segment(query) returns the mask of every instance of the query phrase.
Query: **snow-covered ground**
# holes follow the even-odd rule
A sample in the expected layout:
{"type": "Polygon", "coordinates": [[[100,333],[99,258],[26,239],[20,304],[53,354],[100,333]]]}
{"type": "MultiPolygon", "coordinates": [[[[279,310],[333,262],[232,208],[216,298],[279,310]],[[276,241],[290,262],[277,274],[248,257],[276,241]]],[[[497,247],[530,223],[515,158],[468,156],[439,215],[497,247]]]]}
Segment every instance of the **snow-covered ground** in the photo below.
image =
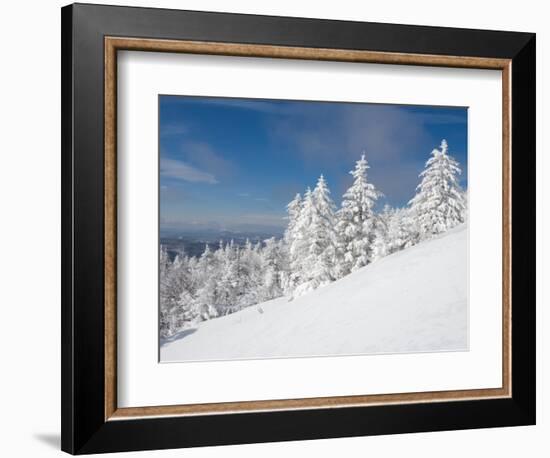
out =
{"type": "Polygon", "coordinates": [[[195,327],[182,331],[161,343],[161,361],[214,360],[409,352],[426,352],[468,350],[467,267],[467,227],[462,224],[442,236],[386,257],[322,288],[290,301],[284,297],[253,306],[231,315],[200,323],[195,327]]]}

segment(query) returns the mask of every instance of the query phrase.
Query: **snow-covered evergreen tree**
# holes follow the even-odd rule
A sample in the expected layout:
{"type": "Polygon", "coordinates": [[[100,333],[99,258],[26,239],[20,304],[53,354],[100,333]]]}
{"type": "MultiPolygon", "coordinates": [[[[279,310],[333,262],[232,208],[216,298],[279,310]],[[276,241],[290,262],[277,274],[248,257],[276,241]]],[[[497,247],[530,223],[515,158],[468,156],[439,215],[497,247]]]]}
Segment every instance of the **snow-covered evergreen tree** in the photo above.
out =
{"type": "Polygon", "coordinates": [[[171,334],[184,327],[186,322],[195,318],[196,314],[194,308],[193,298],[192,294],[195,287],[195,274],[194,269],[195,263],[182,252],[175,257],[171,262],[165,247],[161,247],[160,256],[160,325],[161,335],[166,336],[171,334]],[[181,299],[186,296],[186,301],[181,299]]]}
{"type": "Polygon", "coordinates": [[[335,245],[336,239],[334,229],[335,222],[334,207],[326,181],[321,174],[314,191],[307,189],[294,227],[291,244],[289,248],[290,258],[290,266],[291,292],[294,296],[303,294],[335,279],[334,271],[335,265],[335,245]]]}
{"type": "Polygon", "coordinates": [[[159,260],[159,266],[160,278],[164,278],[169,268],[171,263],[166,246],[161,245],[160,247],[159,260]]]}
{"type": "Polygon", "coordinates": [[[410,247],[418,243],[418,230],[416,222],[409,208],[392,208],[386,205],[381,213],[377,216],[376,237],[374,245],[374,258],[375,260],[410,247]]]}
{"type": "Polygon", "coordinates": [[[421,181],[417,188],[417,194],[409,203],[420,233],[420,239],[425,239],[446,231],[464,221],[465,203],[463,193],[458,181],[458,176],[461,172],[458,162],[448,154],[448,143],[443,139],[439,148],[432,151],[432,156],[426,163],[425,168],[420,175],[421,181]]]}
{"type": "Polygon", "coordinates": [[[466,189],[464,189],[462,193],[463,200],[464,204],[464,208],[462,214],[462,218],[463,222],[466,222],[468,217],[468,206],[469,208],[468,201],[468,190],[466,189]]]}
{"type": "Polygon", "coordinates": [[[217,275],[218,279],[218,283],[216,286],[216,308],[219,315],[225,315],[231,312],[238,302],[239,294],[239,272],[238,257],[235,256],[235,252],[233,248],[230,244],[221,244],[217,252],[219,261],[219,267],[217,275]]]}
{"type": "Polygon", "coordinates": [[[330,196],[330,191],[323,175],[321,175],[312,194],[313,206],[312,216],[309,228],[309,247],[307,260],[310,280],[314,288],[332,281],[336,278],[335,271],[336,244],[335,221],[335,206],[330,196]]]}
{"type": "Polygon", "coordinates": [[[198,313],[200,319],[205,320],[215,317],[219,315],[216,305],[217,301],[216,292],[217,282],[216,273],[217,275],[219,265],[216,258],[210,248],[207,243],[205,249],[198,261],[197,268],[201,286],[197,289],[194,306],[198,313]]]}
{"type": "Polygon", "coordinates": [[[285,242],[290,245],[292,241],[295,236],[295,230],[298,218],[301,210],[302,204],[302,199],[301,194],[297,193],[292,201],[288,204],[286,208],[288,216],[287,217],[288,223],[284,235],[285,242]]]}
{"type": "Polygon", "coordinates": [[[418,242],[418,230],[416,222],[408,207],[402,208],[394,209],[391,214],[388,226],[388,254],[390,254],[410,247],[414,245],[418,242]]]}
{"type": "Polygon", "coordinates": [[[261,252],[261,263],[260,270],[262,273],[262,282],[259,293],[260,301],[261,302],[280,297],[283,293],[282,285],[284,264],[284,252],[282,248],[283,242],[272,237],[272,238],[265,240],[265,246],[261,252]]]}
{"type": "Polygon", "coordinates": [[[239,251],[239,265],[238,269],[239,291],[239,300],[237,306],[231,311],[235,311],[254,304],[258,303],[260,285],[262,284],[261,260],[258,246],[253,244],[247,239],[244,248],[239,251]]]}
{"type": "Polygon", "coordinates": [[[304,283],[309,279],[309,275],[308,271],[310,267],[306,262],[308,258],[310,242],[310,227],[314,217],[315,211],[315,207],[312,190],[308,187],[301,202],[300,208],[296,218],[292,233],[289,249],[289,264],[290,272],[286,290],[290,295],[298,285],[304,283]]]}
{"type": "Polygon", "coordinates": [[[160,332],[163,337],[168,336],[174,332],[175,325],[173,316],[174,317],[177,313],[175,301],[176,301],[178,292],[174,290],[174,286],[172,281],[171,268],[172,264],[165,246],[161,246],[159,259],[160,279],[159,289],[160,301],[160,332]]]}
{"type": "Polygon", "coordinates": [[[298,234],[297,229],[298,222],[303,204],[303,201],[301,196],[298,192],[292,201],[286,206],[288,223],[284,235],[284,245],[283,249],[286,259],[285,268],[281,274],[281,282],[284,293],[290,295],[294,289],[298,279],[296,275],[292,275],[291,266],[292,265],[296,266],[297,260],[296,255],[297,257],[295,242],[298,234]]]}
{"type": "Polygon", "coordinates": [[[367,171],[369,167],[364,153],[360,160],[356,162],[356,168],[350,172],[354,179],[353,185],[344,193],[341,209],[337,213],[338,221],[336,227],[338,239],[338,268],[339,278],[367,264],[372,260],[375,236],[376,222],[374,215],[374,206],[381,193],[367,179],[367,171]]]}
{"type": "Polygon", "coordinates": [[[390,206],[386,204],[381,213],[375,216],[376,219],[374,229],[375,236],[373,246],[372,261],[375,261],[384,257],[390,253],[390,237],[391,235],[389,231],[390,225],[394,210],[390,206]]]}

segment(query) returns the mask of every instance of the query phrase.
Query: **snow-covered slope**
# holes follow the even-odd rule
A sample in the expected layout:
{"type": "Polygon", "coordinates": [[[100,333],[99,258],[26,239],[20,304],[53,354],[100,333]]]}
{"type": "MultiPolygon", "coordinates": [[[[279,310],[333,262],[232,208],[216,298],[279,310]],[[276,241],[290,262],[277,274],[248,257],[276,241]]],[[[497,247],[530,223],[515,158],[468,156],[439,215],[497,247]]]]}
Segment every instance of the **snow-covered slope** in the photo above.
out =
{"type": "Polygon", "coordinates": [[[280,298],[248,308],[234,314],[201,323],[194,328],[182,331],[161,344],[161,361],[240,359],[324,355],[467,350],[467,225],[462,225],[439,237],[386,257],[322,288],[290,301],[286,298],[280,298]]]}

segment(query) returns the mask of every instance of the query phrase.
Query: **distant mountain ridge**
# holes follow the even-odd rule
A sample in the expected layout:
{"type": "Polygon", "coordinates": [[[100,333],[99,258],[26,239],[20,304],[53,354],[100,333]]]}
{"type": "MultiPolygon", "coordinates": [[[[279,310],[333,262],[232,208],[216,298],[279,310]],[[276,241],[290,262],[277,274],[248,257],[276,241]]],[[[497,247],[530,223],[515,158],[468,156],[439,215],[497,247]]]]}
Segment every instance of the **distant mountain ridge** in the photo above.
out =
{"type": "Polygon", "coordinates": [[[160,241],[160,245],[166,248],[171,260],[178,254],[182,252],[189,256],[200,256],[203,252],[207,243],[214,251],[222,240],[224,244],[232,241],[239,246],[244,246],[247,239],[252,243],[261,242],[272,237],[279,238],[283,236],[283,231],[273,232],[258,232],[234,231],[211,229],[205,230],[177,230],[161,231],[160,241]]]}

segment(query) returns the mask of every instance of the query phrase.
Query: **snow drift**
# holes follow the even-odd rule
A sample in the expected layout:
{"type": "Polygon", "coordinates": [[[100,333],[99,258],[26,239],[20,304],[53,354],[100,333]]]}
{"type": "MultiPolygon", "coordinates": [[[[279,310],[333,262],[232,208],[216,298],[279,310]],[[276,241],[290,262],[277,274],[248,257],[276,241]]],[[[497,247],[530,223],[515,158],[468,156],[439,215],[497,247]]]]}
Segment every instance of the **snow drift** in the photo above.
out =
{"type": "Polygon", "coordinates": [[[161,361],[215,360],[387,353],[451,351],[468,350],[467,266],[467,227],[463,224],[438,237],[388,256],[324,287],[290,301],[285,297],[258,304],[233,314],[203,322],[182,331],[161,342],[161,361]]]}

